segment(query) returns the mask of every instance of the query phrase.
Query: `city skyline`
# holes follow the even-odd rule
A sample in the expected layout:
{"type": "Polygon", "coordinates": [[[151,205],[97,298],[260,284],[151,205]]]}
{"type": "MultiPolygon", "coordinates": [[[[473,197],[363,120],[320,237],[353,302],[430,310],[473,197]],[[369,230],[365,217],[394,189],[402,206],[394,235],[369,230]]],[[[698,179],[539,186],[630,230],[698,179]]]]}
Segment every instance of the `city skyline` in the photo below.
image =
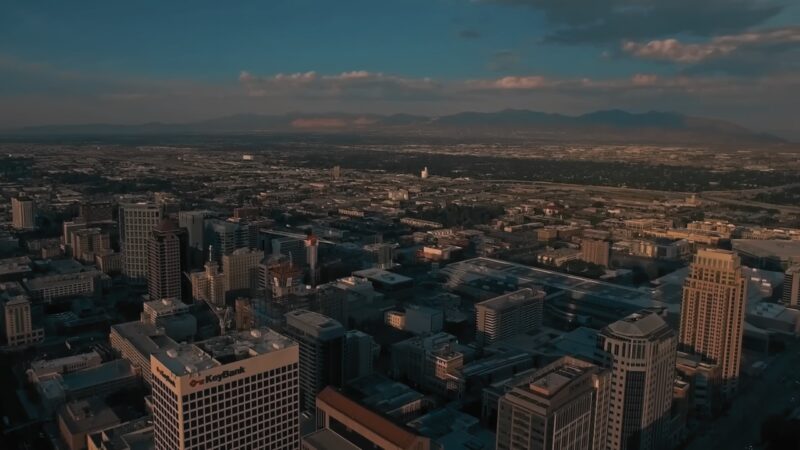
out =
{"type": "Polygon", "coordinates": [[[58,3],[5,5],[0,24],[0,76],[5,80],[0,95],[0,129],[44,124],[182,122],[240,113],[280,114],[290,112],[406,113],[440,115],[469,110],[490,111],[508,108],[521,108],[576,115],[597,109],[664,110],[736,121],[760,131],[798,131],[792,117],[800,80],[796,63],[800,40],[800,6],[777,2],[750,0],[695,2],[652,0],[640,4],[619,0],[565,6],[556,1],[520,0],[371,2],[353,1],[332,3],[305,1],[238,4],[235,8],[204,2],[125,6],[97,3],[70,5],[58,3]]]}

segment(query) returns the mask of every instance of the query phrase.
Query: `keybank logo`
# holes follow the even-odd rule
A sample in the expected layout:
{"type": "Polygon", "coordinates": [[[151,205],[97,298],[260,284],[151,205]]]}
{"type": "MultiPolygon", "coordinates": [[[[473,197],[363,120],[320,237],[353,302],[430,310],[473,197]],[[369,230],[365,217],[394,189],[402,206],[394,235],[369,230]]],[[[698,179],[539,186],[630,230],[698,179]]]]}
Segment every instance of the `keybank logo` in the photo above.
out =
{"type": "Polygon", "coordinates": [[[220,373],[207,375],[206,374],[205,378],[191,379],[189,383],[191,387],[201,386],[207,383],[213,383],[220,382],[230,377],[238,375],[243,374],[245,371],[244,367],[240,367],[232,370],[226,370],[220,373]]]}
{"type": "Polygon", "coordinates": [[[175,382],[170,375],[164,372],[161,368],[157,368],[157,372],[161,375],[161,377],[171,385],[174,387],[175,386],[175,382]]]}

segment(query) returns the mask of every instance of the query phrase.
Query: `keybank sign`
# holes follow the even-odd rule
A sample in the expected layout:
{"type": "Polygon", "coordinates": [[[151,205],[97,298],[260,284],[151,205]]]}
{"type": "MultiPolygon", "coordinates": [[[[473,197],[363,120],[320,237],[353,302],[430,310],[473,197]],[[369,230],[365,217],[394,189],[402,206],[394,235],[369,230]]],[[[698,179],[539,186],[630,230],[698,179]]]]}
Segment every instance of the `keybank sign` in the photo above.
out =
{"type": "Polygon", "coordinates": [[[194,387],[204,385],[208,383],[215,383],[220,382],[230,377],[242,374],[245,372],[245,368],[240,366],[239,368],[230,370],[226,370],[217,374],[210,374],[205,376],[205,378],[192,379],[189,383],[191,387],[194,387]]]}

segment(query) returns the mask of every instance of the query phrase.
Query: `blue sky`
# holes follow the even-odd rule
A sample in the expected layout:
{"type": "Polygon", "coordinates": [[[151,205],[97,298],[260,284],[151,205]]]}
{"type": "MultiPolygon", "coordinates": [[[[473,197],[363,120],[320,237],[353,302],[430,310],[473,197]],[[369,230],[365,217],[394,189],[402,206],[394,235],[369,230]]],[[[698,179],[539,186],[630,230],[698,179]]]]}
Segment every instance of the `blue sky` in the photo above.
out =
{"type": "Polygon", "coordinates": [[[0,128],[48,123],[185,121],[243,112],[280,113],[290,111],[409,112],[435,115],[464,110],[490,110],[514,107],[575,114],[602,108],[657,109],[728,118],[759,129],[797,128],[795,103],[800,103],[800,6],[769,0],[343,0],[335,1],[283,0],[226,2],[210,1],[67,2],[63,1],[20,2],[0,0],[0,128]]]}

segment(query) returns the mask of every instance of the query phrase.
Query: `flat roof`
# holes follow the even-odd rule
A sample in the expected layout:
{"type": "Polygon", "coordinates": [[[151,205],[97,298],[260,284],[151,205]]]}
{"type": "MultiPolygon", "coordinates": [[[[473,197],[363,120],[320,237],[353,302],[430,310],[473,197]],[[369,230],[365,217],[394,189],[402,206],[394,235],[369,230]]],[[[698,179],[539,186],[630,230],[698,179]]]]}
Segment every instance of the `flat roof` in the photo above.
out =
{"type": "Polygon", "coordinates": [[[769,240],[747,239],[732,239],[732,246],[735,251],[740,252],[757,257],[776,257],[782,260],[787,260],[800,261],[800,240],[769,240]]]}
{"type": "Polygon", "coordinates": [[[180,344],[174,348],[159,352],[153,355],[156,358],[177,376],[182,376],[237,361],[246,359],[297,345],[294,341],[267,328],[262,328],[239,332],[213,338],[193,344],[180,344]]]}
{"type": "Polygon", "coordinates": [[[382,283],[390,285],[395,284],[400,284],[414,281],[412,279],[403,275],[378,268],[369,268],[362,270],[356,271],[352,273],[355,276],[372,280],[378,281],[382,283]]]}
{"type": "Polygon", "coordinates": [[[358,450],[360,448],[333,431],[326,428],[324,428],[302,437],[303,443],[310,446],[316,450],[358,450]]]}
{"type": "Polygon", "coordinates": [[[514,278],[521,284],[532,284],[572,292],[576,297],[583,296],[590,296],[611,302],[621,302],[641,308],[660,306],[668,306],[654,298],[655,290],[651,289],[627,287],[606,282],[563,273],[485,257],[479,257],[447,265],[441,272],[450,275],[453,279],[471,282],[490,277],[500,279],[514,278]]]}
{"type": "Polygon", "coordinates": [[[476,304],[476,307],[479,306],[494,310],[502,310],[509,309],[522,304],[525,304],[534,299],[543,299],[546,294],[542,291],[535,291],[530,288],[523,288],[516,291],[494,297],[476,304]]]}

